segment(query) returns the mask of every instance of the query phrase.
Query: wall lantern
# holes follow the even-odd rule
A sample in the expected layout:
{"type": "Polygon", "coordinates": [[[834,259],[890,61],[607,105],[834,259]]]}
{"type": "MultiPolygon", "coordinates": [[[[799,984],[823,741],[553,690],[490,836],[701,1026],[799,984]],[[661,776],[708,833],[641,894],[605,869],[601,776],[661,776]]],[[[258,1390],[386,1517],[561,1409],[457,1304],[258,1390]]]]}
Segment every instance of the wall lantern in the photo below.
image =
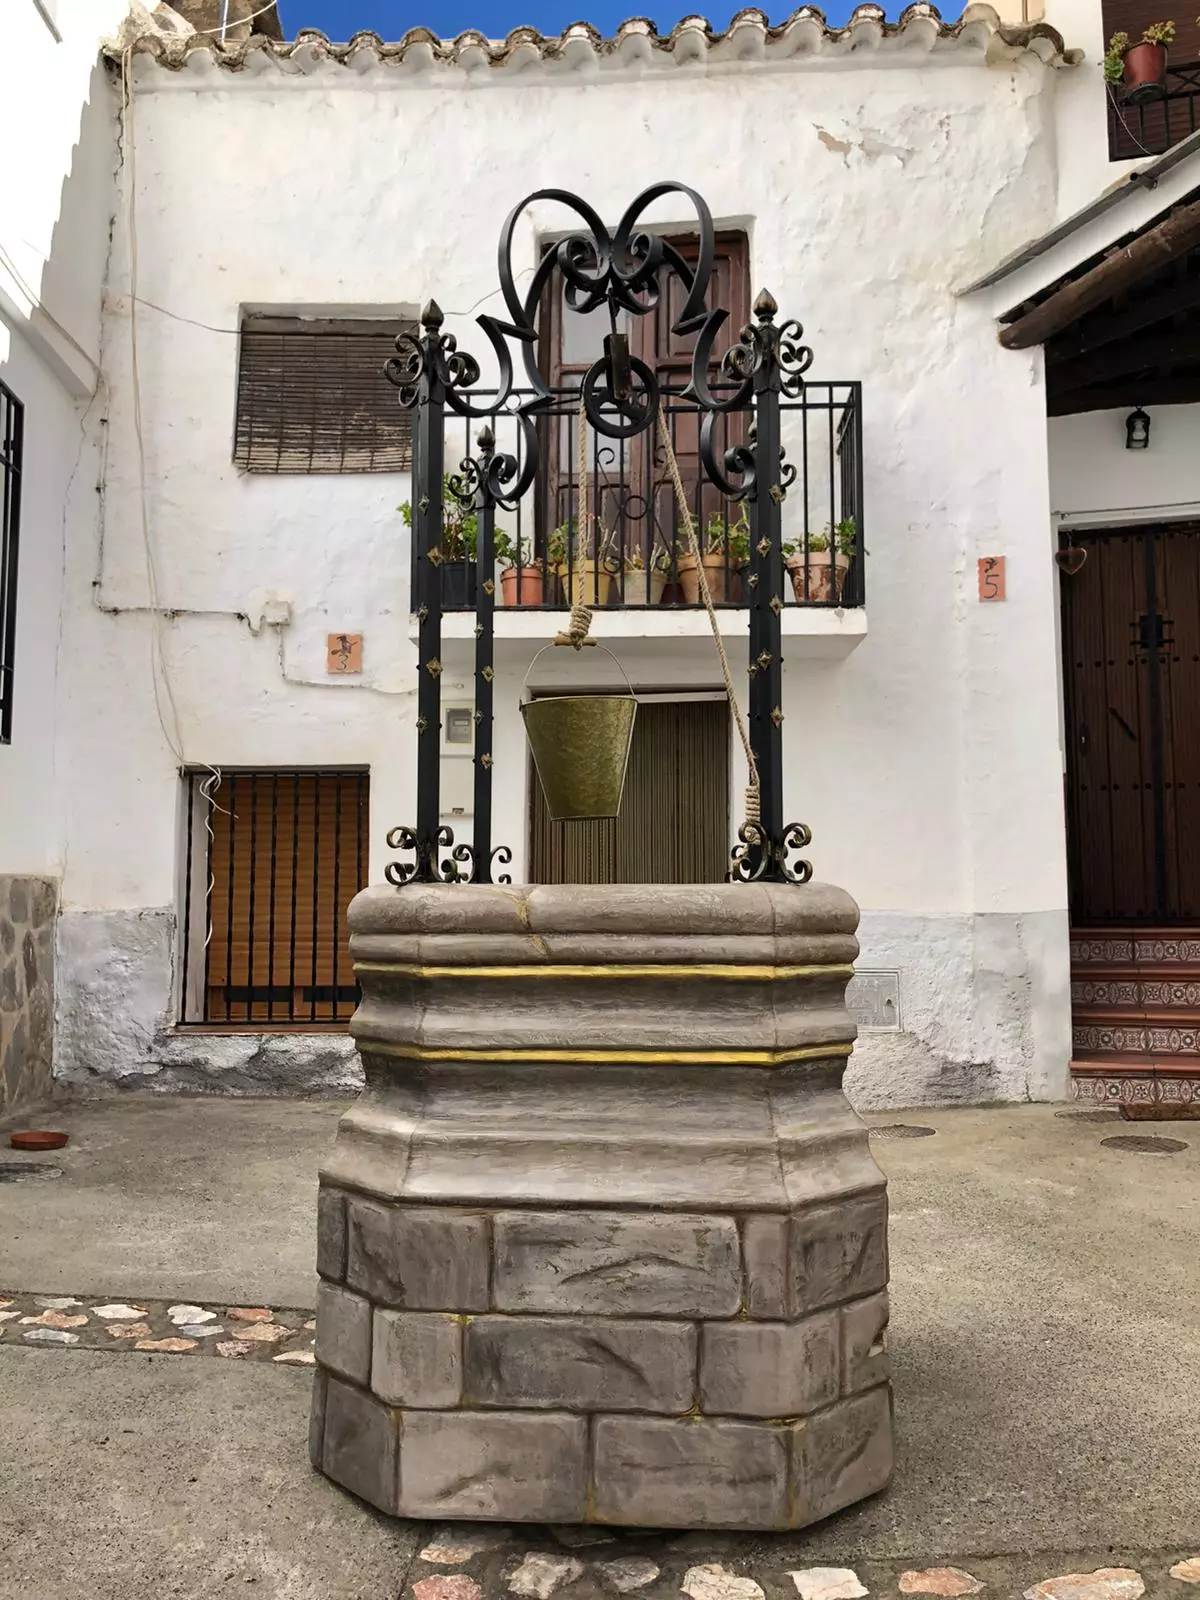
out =
{"type": "Polygon", "coordinates": [[[1148,448],[1149,442],[1151,419],[1145,411],[1139,407],[1126,417],[1126,449],[1143,450],[1148,448]]]}

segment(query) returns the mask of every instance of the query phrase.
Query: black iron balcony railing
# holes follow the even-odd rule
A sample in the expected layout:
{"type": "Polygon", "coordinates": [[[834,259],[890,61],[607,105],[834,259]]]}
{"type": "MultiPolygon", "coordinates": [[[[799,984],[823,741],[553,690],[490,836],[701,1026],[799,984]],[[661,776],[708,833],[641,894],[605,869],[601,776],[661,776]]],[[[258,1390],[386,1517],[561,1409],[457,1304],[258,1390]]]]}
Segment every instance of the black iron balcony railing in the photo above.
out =
{"type": "MultiPolygon", "coordinates": [[[[807,382],[797,398],[781,398],[781,433],[784,449],[783,553],[789,580],[783,587],[785,606],[856,607],[864,604],[861,386],[855,382],[807,382]]],[[[590,607],[697,608],[703,605],[695,555],[659,439],[653,430],[630,439],[611,439],[588,426],[586,437],[587,552],[582,567],[584,600],[590,607]]],[[[534,489],[513,508],[496,513],[496,600],[501,606],[548,610],[568,607],[576,593],[579,391],[563,389],[537,418],[538,470],[534,489]]],[[[750,521],[746,504],[730,502],[706,479],[699,461],[699,431],[703,414],[695,401],[664,385],[663,408],[689,502],[689,515],[714,603],[728,608],[749,605],[750,521]]],[[[446,494],[440,567],[444,610],[474,611],[479,575],[475,560],[476,516],[446,494]]],[[[748,442],[753,414],[750,408],[713,417],[718,457],[748,442]]],[[[447,419],[445,459],[448,477],[474,447],[471,419],[447,419]]],[[[500,414],[495,419],[496,449],[522,457],[520,432],[500,414]]]]}
{"type": "Polygon", "coordinates": [[[1123,98],[1120,84],[1109,86],[1109,151],[1111,161],[1164,153],[1195,132],[1200,125],[1200,60],[1169,65],[1166,75],[1164,98],[1139,104],[1131,104],[1123,98]]]}

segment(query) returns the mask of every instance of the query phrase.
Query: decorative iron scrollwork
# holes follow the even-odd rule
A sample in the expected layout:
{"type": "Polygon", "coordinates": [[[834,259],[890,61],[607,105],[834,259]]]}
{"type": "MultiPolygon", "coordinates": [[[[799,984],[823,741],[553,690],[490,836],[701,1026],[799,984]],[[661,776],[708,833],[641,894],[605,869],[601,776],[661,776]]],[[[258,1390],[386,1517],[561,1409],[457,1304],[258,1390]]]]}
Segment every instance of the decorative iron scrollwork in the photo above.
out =
{"type": "Polygon", "coordinates": [[[387,833],[388,848],[412,854],[413,860],[389,862],[385,868],[385,876],[392,885],[401,886],[414,882],[465,883],[475,881],[475,856],[472,847],[464,843],[456,843],[452,828],[443,824],[432,838],[421,838],[415,829],[405,826],[395,827],[387,833]],[[442,850],[449,851],[449,856],[439,856],[442,850]]]}
{"type": "MultiPolygon", "coordinates": [[[[473,355],[459,349],[456,335],[443,332],[444,314],[436,301],[430,300],[420,315],[422,334],[404,332],[394,341],[397,354],[385,363],[385,377],[397,388],[400,406],[410,410],[430,398],[435,387],[446,404],[460,415],[484,419],[493,416],[498,402],[490,394],[482,407],[473,406],[468,392],[481,378],[481,368],[473,355]]],[[[477,319],[491,343],[498,362],[500,394],[505,398],[512,391],[513,375],[511,356],[502,331],[492,318],[477,319]]]]}
{"type": "Polygon", "coordinates": [[[512,881],[511,876],[506,874],[497,875],[495,870],[498,865],[508,866],[512,863],[512,850],[507,846],[502,845],[497,847],[492,851],[490,861],[490,881],[495,884],[504,885],[510,885],[512,881]]]}
{"type": "Polygon", "coordinates": [[[812,864],[798,855],[812,843],[811,829],[800,823],[787,824],[778,838],[770,839],[759,824],[748,821],[740,827],[730,859],[729,881],[744,883],[768,881],[802,884],[812,880],[812,864]]]}

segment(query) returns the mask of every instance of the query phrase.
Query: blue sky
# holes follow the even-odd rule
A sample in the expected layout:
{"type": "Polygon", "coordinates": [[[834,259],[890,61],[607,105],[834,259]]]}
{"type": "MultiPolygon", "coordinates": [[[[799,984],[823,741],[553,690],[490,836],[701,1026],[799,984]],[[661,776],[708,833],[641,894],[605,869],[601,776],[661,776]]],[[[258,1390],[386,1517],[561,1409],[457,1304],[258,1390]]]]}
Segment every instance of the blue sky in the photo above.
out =
{"type": "MultiPolygon", "coordinates": [[[[317,27],[335,40],[344,40],[359,29],[373,29],[386,39],[397,40],[411,27],[423,24],[446,38],[471,27],[500,38],[520,23],[534,26],[544,33],[555,34],[572,21],[587,20],[605,33],[611,33],[619,22],[631,15],[650,14],[659,30],[667,33],[683,15],[702,13],[716,26],[724,27],[735,11],[750,0],[707,5],[701,0],[664,11],[654,0],[279,0],[285,34],[291,37],[300,27],[317,27]]],[[[825,8],[830,23],[842,23],[853,8],[853,0],[832,0],[825,8]]],[[[784,19],[790,9],[770,13],[773,22],[784,19]]]]}

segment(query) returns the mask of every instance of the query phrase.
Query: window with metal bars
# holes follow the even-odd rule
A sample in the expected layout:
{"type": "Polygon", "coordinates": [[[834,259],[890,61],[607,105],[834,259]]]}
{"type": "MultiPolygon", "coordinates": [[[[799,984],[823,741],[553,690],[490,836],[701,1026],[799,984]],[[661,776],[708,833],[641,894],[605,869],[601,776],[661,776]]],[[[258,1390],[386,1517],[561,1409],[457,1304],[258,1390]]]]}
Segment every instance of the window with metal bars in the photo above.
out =
{"type": "Polygon", "coordinates": [[[330,319],[253,315],[244,317],[240,331],[234,453],[234,463],[249,473],[354,473],[407,471],[411,464],[411,414],[400,407],[397,392],[383,374],[398,334],[415,326],[402,320],[330,319]]]}
{"type": "Polygon", "coordinates": [[[0,743],[10,743],[12,732],[16,612],[24,419],[24,407],[8,387],[0,382],[0,743]]]}
{"type": "Polygon", "coordinates": [[[343,1021],[351,1015],[359,998],[349,951],[346,913],[350,900],[368,881],[369,773],[360,769],[187,771],[183,936],[184,991],[181,1020],[187,1024],[312,1027],[343,1021]]]}

